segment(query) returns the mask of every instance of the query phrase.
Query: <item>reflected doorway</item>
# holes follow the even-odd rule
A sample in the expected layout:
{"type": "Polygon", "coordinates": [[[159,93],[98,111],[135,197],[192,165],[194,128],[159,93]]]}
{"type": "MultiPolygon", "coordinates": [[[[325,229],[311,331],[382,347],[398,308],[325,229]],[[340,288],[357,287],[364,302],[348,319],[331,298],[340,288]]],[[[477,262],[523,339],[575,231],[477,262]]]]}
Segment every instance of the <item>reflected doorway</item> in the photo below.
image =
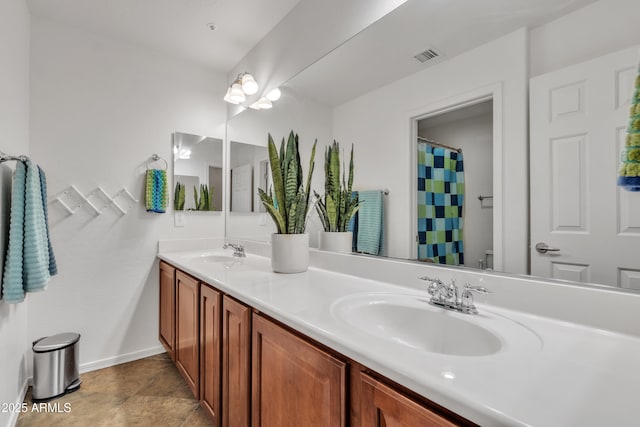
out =
{"type": "Polygon", "coordinates": [[[443,112],[417,118],[415,122],[416,137],[417,223],[417,258],[422,261],[484,269],[493,269],[493,103],[491,98],[443,112]]]}

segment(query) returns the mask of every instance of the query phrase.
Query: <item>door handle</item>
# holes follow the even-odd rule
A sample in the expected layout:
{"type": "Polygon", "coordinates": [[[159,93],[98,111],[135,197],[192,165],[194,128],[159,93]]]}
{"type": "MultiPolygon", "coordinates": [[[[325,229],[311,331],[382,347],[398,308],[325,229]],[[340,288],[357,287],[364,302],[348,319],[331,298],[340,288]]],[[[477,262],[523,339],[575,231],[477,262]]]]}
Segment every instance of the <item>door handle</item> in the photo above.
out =
{"type": "Polygon", "coordinates": [[[556,252],[561,250],[558,248],[549,247],[546,243],[542,242],[540,242],[536,244],[535,248],[538,253],[543,254],[547,253],[548,252],[556,252]]]}

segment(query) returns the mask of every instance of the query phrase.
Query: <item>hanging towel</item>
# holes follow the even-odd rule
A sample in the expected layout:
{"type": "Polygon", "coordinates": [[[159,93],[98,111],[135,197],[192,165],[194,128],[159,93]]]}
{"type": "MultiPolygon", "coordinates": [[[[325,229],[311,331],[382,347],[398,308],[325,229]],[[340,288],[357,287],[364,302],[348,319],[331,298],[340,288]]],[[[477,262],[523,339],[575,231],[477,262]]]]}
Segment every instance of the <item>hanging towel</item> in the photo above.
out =
{"type": "Polygon", "coordinates": [[[640,64],[638,70],[638,75],[636,78],[634,91],[630,103],[631,103],[625,148],[621,155],[622,166],[619,172],[617,185],[629,191],[636,192],[640,192],[640,64]]]}
{"type": "Polygon", "coordinates": [[[14,174],[11,202],[9,233],[9,241],[4,266],[2,293],[3,300],[8,303],[17,303],[24,300],[23,269],[24,213],[24,208],[26,176],[26,168],[25,164],[21,162],[17,162],[14,174]]]}
{"type": "Polygon", "coordinates": [[[167,204],[167,179],[166,170],[158,169],[148,169],[146,173],[145,199],[146,209],[148,212],[165,213],[167,204]]]}
{"type": "Polygon", "coordinates": [[[360,252],[375,255],[384,255],[385,238],[384,235],[384,208],[382,196],[382,191],[379,190],[375,191],[359,191],[360,208],[358,212],[357,243],[357,251],[360,252]]]}
{"type": "Polygon", "coordinates": [[[50,278],[49,267],[49,256],[46,225],[39,170],[37,165],[27,161],[26,163],[27,169],[25,195],[24,251],[24,291],[31,292],[43,290],[50,278]]]}
{"type": "MultiPolygon", "coordinates": [[[[352,252],[357,252],[357,247],[358,225],[358,210],[351,218],[348,225],[347,231],[352,232],[352,252]]],[[[358,197],[358,191],[354,191],[352,194],[352,199],[358,197]]]]}
{"type": "MultiPolygon", "coordinates": [[[[47,216],[45,209],[46,203],[43,199],[43,190],[42,175],[38,166],[28,160],[24,163],[20,162],[16,163],[12,193],[9,234],[9,242],[5,262],[3,280],[3,299],[10,304],[24,301],[25,293],[43,290],[50,279],[51,275],[50,252],[53,254],[48,237],[47,216]]],[[[54,260],[53,269],[55,274],[56,269],[54,260]]]]}
{"type": "Polygon", "coordinates": [[[38,166],[40,177],[41,192],[41,196],[43,203],[44,218],[45,222],[47,241],[49,260],[49,264],[48,269],[51,276],[57,275],[57,265],[54,254],[50,238],[50,233],[48,223],[47,191],[46,176],[43,170],[38,166]]]}

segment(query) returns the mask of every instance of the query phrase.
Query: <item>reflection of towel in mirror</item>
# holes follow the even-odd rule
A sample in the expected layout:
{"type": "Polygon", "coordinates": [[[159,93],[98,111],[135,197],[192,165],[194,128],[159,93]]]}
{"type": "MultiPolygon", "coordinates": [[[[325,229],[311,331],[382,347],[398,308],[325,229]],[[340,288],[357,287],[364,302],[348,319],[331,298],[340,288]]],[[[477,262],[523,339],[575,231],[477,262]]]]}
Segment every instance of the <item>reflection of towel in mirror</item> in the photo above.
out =
{"type": "Polygon", "coordinates": [[[167,179],[166,170],[156,169],[149,169],[146,171],[145,198],[145,203],[147,212],[164,213],[166,212],[167,200],[167,179]]]}
{"type": "Polygon", "coordinates": [[[384,212],[383,193],[379,190],[373,191],[358,191],[360,208],[357,214],[357,227],[356,252],[360,252],[375,255],[385,255],[384,212]]]}
{"type": "Polygon", "coordinates": [[[29,161],[17,163],[14,177],[12,194],[9,233],[9,242],[5,262],[3,278],[3,299],[10,304],[24,301],[25,291],[32,292],[44,289],[52,274],[57,273],[57,266],[50,264],[53,253],[48,238],[46,202],[43,198],[43,184],[40,169],[29,161]]]}

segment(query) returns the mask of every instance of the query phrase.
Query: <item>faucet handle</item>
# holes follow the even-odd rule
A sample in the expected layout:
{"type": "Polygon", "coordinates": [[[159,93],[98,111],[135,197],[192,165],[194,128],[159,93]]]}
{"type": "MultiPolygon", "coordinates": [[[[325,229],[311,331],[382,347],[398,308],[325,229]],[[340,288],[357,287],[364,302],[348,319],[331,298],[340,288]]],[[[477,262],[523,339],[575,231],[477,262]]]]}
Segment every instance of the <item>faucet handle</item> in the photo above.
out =
{"type": "Polygon", "coordinates": [[[469,283],[466,283],[464,287],[464,289],[468,291],[472,291],[480,293],[491,293],[491,291],[484,287],[478,286],[474,286],[469,283]]]}
{"type": "Polygon", "coordinates": [[[436,278],[433,278],[425,276],[422,276],[418,278],[425,281],[430,282],[428,287],[427,290],[428,294],[434,296],[439,292],[439,288],[443,285],[443,283],[440,279],[436,278]]]}

